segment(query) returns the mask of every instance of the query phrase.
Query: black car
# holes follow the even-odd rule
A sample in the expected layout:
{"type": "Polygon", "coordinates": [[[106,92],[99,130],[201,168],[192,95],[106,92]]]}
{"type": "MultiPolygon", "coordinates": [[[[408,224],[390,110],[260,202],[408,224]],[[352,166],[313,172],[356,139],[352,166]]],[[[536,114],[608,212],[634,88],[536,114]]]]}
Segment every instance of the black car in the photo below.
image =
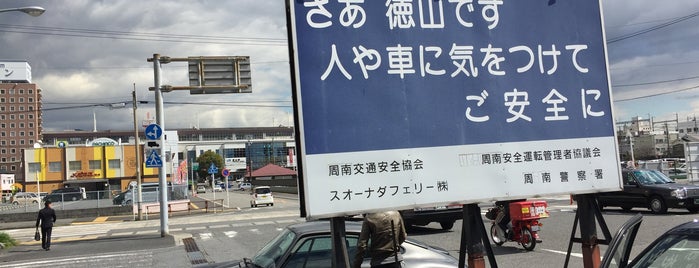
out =
{"type": "Polygon", "coordinates": [[[699,262],[699,220],[694,220],[674,227],[659,237],[636,256],[632,261],[628,261],[634,242],[635,237],[642,220],[642,216],[638,214],[627,221],[620,229],[608,247],[607,251],[599,268],[620,267],[620,268],[629,267],[696,267],[699,262]]]}
{"type": "Polygon", "coordinates": [[[56,189],[49,194],[44,197],[44,201],[58,202],[69,201],[75,201],[79,200],[86,199],[86,194],[84,189],[79,187],[68,187],[66,188],[56,189]]]}
{"type": "Polygon", "coordinates": [[[116,195],[113,199],[113,205],[117,205],[119,206],[124,205],[126,204],[127,205],[131,203],[129,201],[127,204],[126,199],[127,195],[130,194],[130,190],[127,190],[116,195]]]}
{"type": "Polygon", "coordinates": [[[597,200],[601,209],[607,206],[618,206],[627,211],[635,207],[649,208],[654,213],[666,213],[668,208],[683,208],[695,213],[699,211],[699,186],[687,184],[676,183],[661,172],[656,170],[640,169],[622,169],[623,184],[623,191],[597,193],[597,200]]]}
{"type": "MultiPolygon", "coordinates": [[[[257,268],[264,267],[275,267],[279,268],[290,267],[332,267],[331,234],[329,221],[312,221],[288,226],[278,235],[268,243],[251,259],[247,259],[210,264],[196,267],[253,267],[257,268]]],[[[420,268],[443,268],[458,267],[458,260],[452,256],[445,250],[432,247],[408,238],[400,247],[404,262],[404,267],[409,268],[415,267],[420,268]]],[[[356,251],[356,246],[362,226],[361,222],[348,222],[346,224],[346,243],[351,264],[356,251]]],[[[361,267],[369,267],[370,258],[367,255],[361,267]]]]}
{"type": "Polygon", "coordinates": [[[443,230],[450,230],[454,225],[455,221],[463,218],[463,214],[462,205],[458,204],[454,205],[431,207],[425,207],[399,211],[407,228],[414,225],[423,226],[427,225],[432,222],[438,222],[443,230]]]}

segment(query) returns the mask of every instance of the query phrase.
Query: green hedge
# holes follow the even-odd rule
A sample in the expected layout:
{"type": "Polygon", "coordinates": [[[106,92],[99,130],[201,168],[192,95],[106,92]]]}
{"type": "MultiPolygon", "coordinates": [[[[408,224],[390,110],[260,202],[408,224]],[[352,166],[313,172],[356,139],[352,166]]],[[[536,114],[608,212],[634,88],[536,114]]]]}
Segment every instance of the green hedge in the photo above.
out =
{"type": "Polygon", "coordinates": [[[2,232],[0,232],[0,243],[2,243],[3,244],[5,248],[9,248],[18,244],[17,241],[10,236],[6,233],[2,232]]]}

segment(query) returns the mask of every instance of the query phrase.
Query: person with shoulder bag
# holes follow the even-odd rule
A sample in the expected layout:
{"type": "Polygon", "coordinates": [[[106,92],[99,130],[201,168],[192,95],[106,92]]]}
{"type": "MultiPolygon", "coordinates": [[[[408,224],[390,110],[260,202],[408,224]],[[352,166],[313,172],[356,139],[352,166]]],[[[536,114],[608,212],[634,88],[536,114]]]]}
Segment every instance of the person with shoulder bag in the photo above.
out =
{"type": "MultiPolygon", "coordinates": [[[[52,208],[51,201],[46,200],[45,203],[45,207],[39,211],[36,223],[37,232],[40,225],[41,229],[41,233],[42,249],[49,251],[50,249],[52,228],[56,220],[55,210],[52,208]]],[[[36,234],[35,237],[36,240],[36,234]]]]}

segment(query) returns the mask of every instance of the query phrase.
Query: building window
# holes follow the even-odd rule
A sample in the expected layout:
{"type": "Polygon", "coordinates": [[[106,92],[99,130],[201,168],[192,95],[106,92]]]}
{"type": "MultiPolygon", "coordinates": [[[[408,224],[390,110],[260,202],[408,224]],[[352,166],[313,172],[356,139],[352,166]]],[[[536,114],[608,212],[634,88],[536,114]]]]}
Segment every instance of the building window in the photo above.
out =
{"type": "Polygon", "coordinates": [[[25,140],[21,139],[23,140],[20,140],[20,145],[25,145],[25,140]]]}
{"type": "Polygon", "coordinates": [[[0,152],[2,154],[6,154],[7,153],[6,149],[1,149],[0,152]]]}
{"type": "Polygon", "coordinates": [[[22,122],[20,123],[19,124],[19,128],[24,128],[25,126],[26,125],[22,122]]]}
{"type": "Polygon", "coordinates": [[[10,120],[15,120],[15,115],[13,114],[10,115],[10,120]]]}
{"type": "Polygon", "coordinates": [[[15,123],[10,123],[10,128],[14,129],[15,127],[15,123]]]}
{"type": "Polygon", "coordinates": [[[5,98],[0,98],[0,103],[5,103],[5,98]]]}
{"type": "MultiPolygon", "coordinates": [[[[29,114],[28,117],[28,119],[33,119],[33,114],[29,114]]],[[[32,110],[31,108],[30,111],[32,110]]]]}
{"type": "Polygon", "coordinates": [[[49,162],[49,172],[61,172],[61,162],[49,162]]]}
{"type": "Polygon", "coordinates": [[[82,168],[82,162],[80,161],[69,161],[69,170],[72,171],[80,171],[82,168]]]}
{"type": "Polygon", "coordinates": [[[41,172],[41,163],[35,162],[31,162],[33,163],[28,163],[28,173],[37,173],[41,172]]]}
{"type": "Polygon", "coordinates": [[[15,102],[15,98],[11,97],[9,100],[10,103],[14,103],[15,102]]]}
{"type": "Polygon", "coordinates": [[[23,115],[25,114],[20,114],[19,117],[20,120],[23,120],[25,116],[23,115]]]}
{"type": "Polygon", "coordinates": [[[18,99],[19,104],[20,103],[24,103],[24,99],[25,98],[21,97],[19,98],[18,99]]]}
{"type": "Polygon", "coordinates": [[[121,167],[121,160],[119,159],[112,159],[108,160],[108,168],[111,169],[120,169],[121,167]]]}
{"type": "Polygon", "coordinates": [[[14,140],[10,140],[10,145],[16,145],[16,141],[14,140]]]}
{"type": "Polygon", "coordinates": [[[24,111],[25,109],[25,107],[23,106],[19,106],[19,111],[24,111]]]}
{"type": "Polygon", "coordinates": [[[2,157],[0,160],[0,162],[4,163],[8,161],[6,159],[8,158],[2,157]]]}
{"type": "Polygon", "coordinates": [[[11,166],[11,171],[16,171],[16,166],[14,165],[11,166]]]}
{"type": "Polygon", "coordinates": [[[89,160],[89,169],[93,169],[93,170],[97,169],[101,169],[101,161],[99,160],[89,160]]]}
{"type": "Polygon", "coordinates": [[[33,131],[29,131],[28,137],[29,136],[34,136],[34,132],[33,131]]]}
{"type": "Polygon", "coordinates": [[[4,128],[3,129],[7,126],[6,125],[5,123],[1,123],[0,126],[0,128],[4,128]]]}
{"type": "Polygon", "coordinates": [[[31,121],[28,125],[29,128],[33,128],[34,126],[34,125],[31,121]]]}
{"type": "Polygon", "coordinates": [[[24,89],[19,89],[19,94],[24,94],[24,89]]]}
{"type": "Polygon", "coordinates": [[[6,118],[6,116],[4,115],[0,115],[0,120],[5,120],[6,118]]]}
{"type": "Polygon", "coordinates": [[[15,111],[15,106],[10,106],[9,109],[11,112],[15,111]]]}
{"type": "Polygon", "coordinates": [[[20,137],[24,137],[25,136],[25,132],[24,131],[20,131],[19,134],[20,137]]]}
{"type": "MultiPolygon", "coordinates": [[[[10,137],[15,137],[15,133],[16,134],[14,131],[10,131],[10,137]]],[[[11,124],[11,128],[14,128],[14,124],[11,124]]]]}
{"type": "Polygon", "coordinates": [[[33,106],[29,105],[30,106],[26,106],[28,107],[28,111],[33,111],[33,106]]]}
{"type": "Polygon", "coordinates": [[[33,98],[31,97],[28,98],[28,103],[33,103],[33,98]]]}
{"type": "Polygon", "coordinates": [[[10,151],[11,154],[15,154],[16,152],[16,148],[11,148],[10,151]]]}
{"type": "Polygon", "coordinates": [[[33,94],[33,90],[32,89],[28,89],[28,94],[33,94]]]}
{"type": "MultiPolygon", "coordinates": [[[[7,136],[6,135],[6,133],[7,132],[4,131],[0,132],[0,136],[3,137],[7,136]]],[[[3,127],[4,129],[4,126],[3,127]]]]}

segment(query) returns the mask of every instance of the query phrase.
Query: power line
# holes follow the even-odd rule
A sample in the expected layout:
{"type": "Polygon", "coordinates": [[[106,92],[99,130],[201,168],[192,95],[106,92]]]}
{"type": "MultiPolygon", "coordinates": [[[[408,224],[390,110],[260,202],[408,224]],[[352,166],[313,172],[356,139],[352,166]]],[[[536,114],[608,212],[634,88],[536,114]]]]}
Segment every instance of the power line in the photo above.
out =
{"type": "Polygon", "coordinates": [[[661,24],[644,29],[628,34],[613,38],[607,40],[607,44],[610,44],[624,40],[637,36],[653,31],[670,26],[677,23],[690,19],[694,17],[699,16],[699,12],[696,12],[689,15],[677,18],[661,24]]]}
{"type": "Polygon", "coordinates": [[[612,85],[613,89],[615,87],[628,87],[635,86],[648,85],[664,83],[675,82],[679,81],[695,79],[699,78],[699,76],[694,76],[692,77],[680,78],[669,80],[657,81],[640,83],[630,84],[626,84],[612,85]]]}
{"type": "Polygon", "coordinates": [[[18,25],[6,24],[0,24],[0,32],[20,33],[24,34],[45,35],[73,37],[79,37],[123,40],[146,41],[168,42],[191,43],[222,44],[253,45],[288,46],[287,38],[271,38],[237,37],[214,36],[206,35],[187,35],[167,34],[153,33],[97,30],[74,28],[66,28],[18,25]]]}
{"type": "Polygon", "coordinates": [[[688,88],[684,88],[676,90],[647,95],[629,98],[623,99],[615,99],[614,102],[621,102],[634,100],[646,98],[653,97],[670,94],[686,91],[694,89],[699,88],[699,85],[695,86],[689,87],[688,88]]]}

